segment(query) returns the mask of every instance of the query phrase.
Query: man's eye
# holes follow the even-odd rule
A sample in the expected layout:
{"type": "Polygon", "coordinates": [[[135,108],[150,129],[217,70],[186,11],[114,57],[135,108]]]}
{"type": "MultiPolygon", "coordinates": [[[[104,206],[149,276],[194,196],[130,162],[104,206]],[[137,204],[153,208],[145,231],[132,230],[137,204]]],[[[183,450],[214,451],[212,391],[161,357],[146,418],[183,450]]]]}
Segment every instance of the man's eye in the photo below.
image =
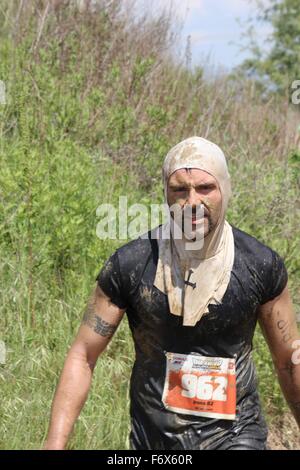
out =
{"type": "Polygon", "coordinates": [[[199,186],[198,189],[201,190],[213,190],[214,188],[214,186],[212,185],[202,185],[204,186],[199,186]]]}
{"type": "Polygon", "coordinates": [[[174,191],[177,192],[181,192],[186,191],[186,188],[182,187],[177,187],[179,188],[175,188],[174,191]]]}

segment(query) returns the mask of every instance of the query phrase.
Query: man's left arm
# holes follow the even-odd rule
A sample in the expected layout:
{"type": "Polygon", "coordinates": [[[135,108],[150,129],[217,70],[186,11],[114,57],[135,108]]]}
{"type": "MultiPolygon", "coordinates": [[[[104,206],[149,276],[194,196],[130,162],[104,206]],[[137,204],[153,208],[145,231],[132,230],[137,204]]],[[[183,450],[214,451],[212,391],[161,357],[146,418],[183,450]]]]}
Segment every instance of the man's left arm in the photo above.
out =
{"type": "Polygon", "coordinates": [[[281,294],[272,300],[262,305],[258,309],[258,317],[261,328],[270,350],[281,388],[289,406],[300,428],[300,337],[297,326],[296,318],[287,286],[281,294]]]}

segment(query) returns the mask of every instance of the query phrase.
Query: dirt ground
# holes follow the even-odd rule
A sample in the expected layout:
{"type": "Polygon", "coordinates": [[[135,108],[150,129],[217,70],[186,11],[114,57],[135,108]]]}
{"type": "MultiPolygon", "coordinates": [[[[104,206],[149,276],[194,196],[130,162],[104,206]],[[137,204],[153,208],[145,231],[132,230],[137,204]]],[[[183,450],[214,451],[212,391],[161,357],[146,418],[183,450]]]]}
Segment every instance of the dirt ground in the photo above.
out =
{"type": "Polygon", "coordinates": [[[279,418],[270,425],[269,426],[269,431],[268,444],[271,450],[300,450],[300,431],[293,417],[290,413],[286,413],[281,417],[279,418]]]}

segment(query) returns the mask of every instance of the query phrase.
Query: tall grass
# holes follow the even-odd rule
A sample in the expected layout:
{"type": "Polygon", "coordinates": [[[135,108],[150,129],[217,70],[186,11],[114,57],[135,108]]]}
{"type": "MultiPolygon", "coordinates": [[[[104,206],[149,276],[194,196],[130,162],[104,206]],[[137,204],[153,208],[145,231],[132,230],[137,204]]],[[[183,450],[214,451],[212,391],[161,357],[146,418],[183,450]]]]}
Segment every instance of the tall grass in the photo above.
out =
{"type": "MultiPolygon", "coordinates": [[[[110,253],[124,241],[101,241],[96,236],[96,207],[103,202],[117,204],[119,195],[128,195],[130,202],[162,202],[160,174],[162,161],[168,149],[180,140],[191,135],[201,135],[219,144],[227,154],[233,185],[233,198],[228,215],[229,221],[276,249],[284,257],[290,276],[290,286],[297,310],[300,305],[298,285],[300,280],[299,235],[299,151],[294,144],[296,140],[295,112],[281,99],[274,97],[265,102],[252,84],[230,76],[205,76],[204,66],[191,71],[184,66],[185,58],[176,55],[176,33],[171,14],[163,13],[155,17],[134,17],[121,1],[99,1],[93,12],[87,2],[57,1],[0,1],[0,79],[6,83],[7,105],[0,105],[0,249],[1,297],[0,338],[7,346],[7,363],[0,366],[1,395],[0,416],[0,448],[27,449],[41,447],[47,428],[51,401],[64,358],[80,323],[81,314],[97,273],[110,253]]],[[[125,320],[111,344],[98,363],[90,396],[70,441],[70,448],[122,449],[128,447],[128,384],[133,356],[133,347],[125,320]]],[[[259,332],[255,339],[254,351],[264,406],[270,418],[283,411],[285,406],[274,377],[270,356],[259,332]]]]}

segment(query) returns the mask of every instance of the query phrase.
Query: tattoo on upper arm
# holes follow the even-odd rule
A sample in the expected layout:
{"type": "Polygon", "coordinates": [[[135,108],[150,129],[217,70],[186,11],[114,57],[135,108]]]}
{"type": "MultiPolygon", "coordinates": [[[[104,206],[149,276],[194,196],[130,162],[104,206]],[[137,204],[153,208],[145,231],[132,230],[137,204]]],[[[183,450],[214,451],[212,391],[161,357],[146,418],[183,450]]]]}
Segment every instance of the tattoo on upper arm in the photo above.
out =
{"type": "Polygon", "coordinates": [[[83,318],[82,323],[88,326],[96,333],[104,337],[111,337],[114,333],[118,326],[110,324],[97,315],[95,313],[95,301],[90,301],[85,311],[83,318]]]}

